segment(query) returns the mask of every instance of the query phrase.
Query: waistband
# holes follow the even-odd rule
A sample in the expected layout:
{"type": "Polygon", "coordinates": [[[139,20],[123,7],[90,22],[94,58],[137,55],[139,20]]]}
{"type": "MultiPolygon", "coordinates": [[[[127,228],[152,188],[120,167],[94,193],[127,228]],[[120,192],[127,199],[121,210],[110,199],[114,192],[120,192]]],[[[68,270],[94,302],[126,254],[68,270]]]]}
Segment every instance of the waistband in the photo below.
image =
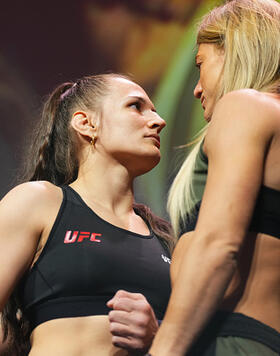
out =
{"type": "Polygon", "coordinates": [[[280,333],[276,330],[261,322],[255,319],[240,313],[233,313],[225,311],[218,311],[210,321],[202,334],[196,344],[205,343],[211,344],[215,338],[220,336],[223,337],[229,336],[247,338],[259,342],[275,351],[275,352],[280,353],[280,333]]]}
{"type": "MultiPolygon", "coordinates": [[[[114,296],[112,295],[101,295],[99,296],[83,296],[61,297],[46,301],[37,305],[35,305],[23,311],[29,322],[31,331],[39,325],[47,321],[55,319],[99,315],[107,315],[112,309],[107,307],[106,303],[114,296]]],[[[164,312],[155,306],[152,306],[158,320],[163,320],[164,312]]]]}
{"type": "Polygon", "coordinates": [[[30,323],[31,332],[35,327],[47,321],[61,318],[80,317],[94,315],[107,315],[111,309],[106,306],[107,301],[109,301],[113,296],[100,296],[88,297],[84,296],[80,297],[62,297],[47,301],[39,305],[35,305],[28,309],[23,312],[27,317],[30,323]]]}

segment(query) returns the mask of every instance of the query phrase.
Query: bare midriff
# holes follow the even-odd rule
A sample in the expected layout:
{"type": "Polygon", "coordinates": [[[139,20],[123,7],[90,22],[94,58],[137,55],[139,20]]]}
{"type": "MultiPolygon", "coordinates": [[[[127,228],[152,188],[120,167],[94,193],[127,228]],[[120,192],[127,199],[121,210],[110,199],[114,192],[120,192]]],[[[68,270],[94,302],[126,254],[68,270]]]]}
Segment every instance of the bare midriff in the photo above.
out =
{"type": "Polygon", "coordinates": [[[97,356],[126,356],[130,354],[126,351],[112,345],[112,336],[109,330],[109,321],[107,316],[100,315],[102,316],[95,316],[55,319],[44,323],[36,327],[33,331],[31,337],[31,341],[32,347],[29,356],[48,356],[52,355],[61,356],[97,356]]]}
{"type": "Polygon", "coordinates": [[[258,320],[280,332],[280,239],[264,234],[256,234],[250,233],[242,250],[239,261],[238,268],[227,290],[222,304],[220,309],[241,313],[258,320]]]}
{"type": "MultiPolygon", "coordinates": [[[[257,320],[271,327],[280,332],[280,239],[264,234],[258,233],[249,233],[246,238],[242,250],[240,254],[236,271],[225,293],[222,303],[219,305],[218,310],[224,310],[232,312],[241,313],[257,320]]],[[[176,261],[176,265],[173,266],[173,283],[175,282],[177,273],[179,272],[180,261],[186,254],[194,238],[194,230],[185,234],[181,237],[183,244],[180,251],[180,257],[176,261]]]]}

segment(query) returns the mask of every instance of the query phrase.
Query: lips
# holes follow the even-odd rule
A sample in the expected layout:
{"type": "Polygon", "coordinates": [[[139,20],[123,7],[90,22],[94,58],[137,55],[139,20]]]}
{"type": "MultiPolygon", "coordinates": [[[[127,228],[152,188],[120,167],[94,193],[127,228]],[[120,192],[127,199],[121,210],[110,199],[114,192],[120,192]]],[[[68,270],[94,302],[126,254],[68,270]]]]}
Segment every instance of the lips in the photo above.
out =
{"type": "Polygon", "coordinates": [[[145,138],[149,138],[153,139],[153,140],[158,148],[160,148],[160,136],[156,134],[153,134],[145,136],[145,138]]]}
{"type": "Polygon", "coordinates": [[[205,99],[203,96],[200,101],[201,101],[201,106],[202,104],[203,109],[205,109],[205,104],[204,106],[205,99]]]}

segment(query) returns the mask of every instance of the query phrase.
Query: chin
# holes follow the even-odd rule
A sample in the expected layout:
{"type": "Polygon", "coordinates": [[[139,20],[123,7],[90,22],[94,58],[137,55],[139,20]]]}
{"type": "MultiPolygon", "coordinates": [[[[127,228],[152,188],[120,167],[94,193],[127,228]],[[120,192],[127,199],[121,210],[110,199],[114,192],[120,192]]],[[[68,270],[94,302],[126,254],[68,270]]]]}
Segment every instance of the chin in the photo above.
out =
{"type": "Polygon", "coordinates": [[[157,165],[160,161],[160,154],[156,156],[146,156],[142,158],[141,164],[139,164],[136,168],[136,175],[139,176],[149,172],[150,171],[155,167],[157,166],[157,165]]]}
{"type": "Polygon", "coordinates": [[[209,123],[211,120],[211,116],[212,116],[209,112],[208,114],[205,110],[204,115],[205,122],[206,121],[209,123]]]}

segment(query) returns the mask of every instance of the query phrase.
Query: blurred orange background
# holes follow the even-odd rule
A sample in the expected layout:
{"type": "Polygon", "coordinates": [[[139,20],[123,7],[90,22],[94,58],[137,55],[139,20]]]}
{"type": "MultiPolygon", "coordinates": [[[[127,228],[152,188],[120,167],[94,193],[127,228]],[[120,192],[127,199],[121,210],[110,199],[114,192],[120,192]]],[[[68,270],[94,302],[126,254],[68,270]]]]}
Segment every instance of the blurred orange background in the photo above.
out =
{"type": "Polygon", "coordinates": [[[150,205],[161,215],[165,215],[164,207],[166,194],[170,180],[174,176],[175,168],[169,165],[175,155],[173,147],[185,143],[195,130],[190,124],[194,117],[201,117],[201,112],[193,104],[192,91],[198,75],[194,67],[195,45],[195,26],[197,19],[219,1],[209,0],[81,0],[39,1],[32,0],[24,2],[9,1],[1,4],[0,41],[0,161],[1,166],[0,185],[0,198],[14,185],[19,165],[23,162],[22,151],[27,139],[29,130],[37,120],[44,97],[57,85],[64,81],[76,79],[84,75],[111,71],[130,74],[136,82],[142,85],[155,102],[161,115],[165,118],[168,124],[163,135],[163,156],[162,163],[151,175],[139,180],[136,187],[137,199],[150,205]]]}

